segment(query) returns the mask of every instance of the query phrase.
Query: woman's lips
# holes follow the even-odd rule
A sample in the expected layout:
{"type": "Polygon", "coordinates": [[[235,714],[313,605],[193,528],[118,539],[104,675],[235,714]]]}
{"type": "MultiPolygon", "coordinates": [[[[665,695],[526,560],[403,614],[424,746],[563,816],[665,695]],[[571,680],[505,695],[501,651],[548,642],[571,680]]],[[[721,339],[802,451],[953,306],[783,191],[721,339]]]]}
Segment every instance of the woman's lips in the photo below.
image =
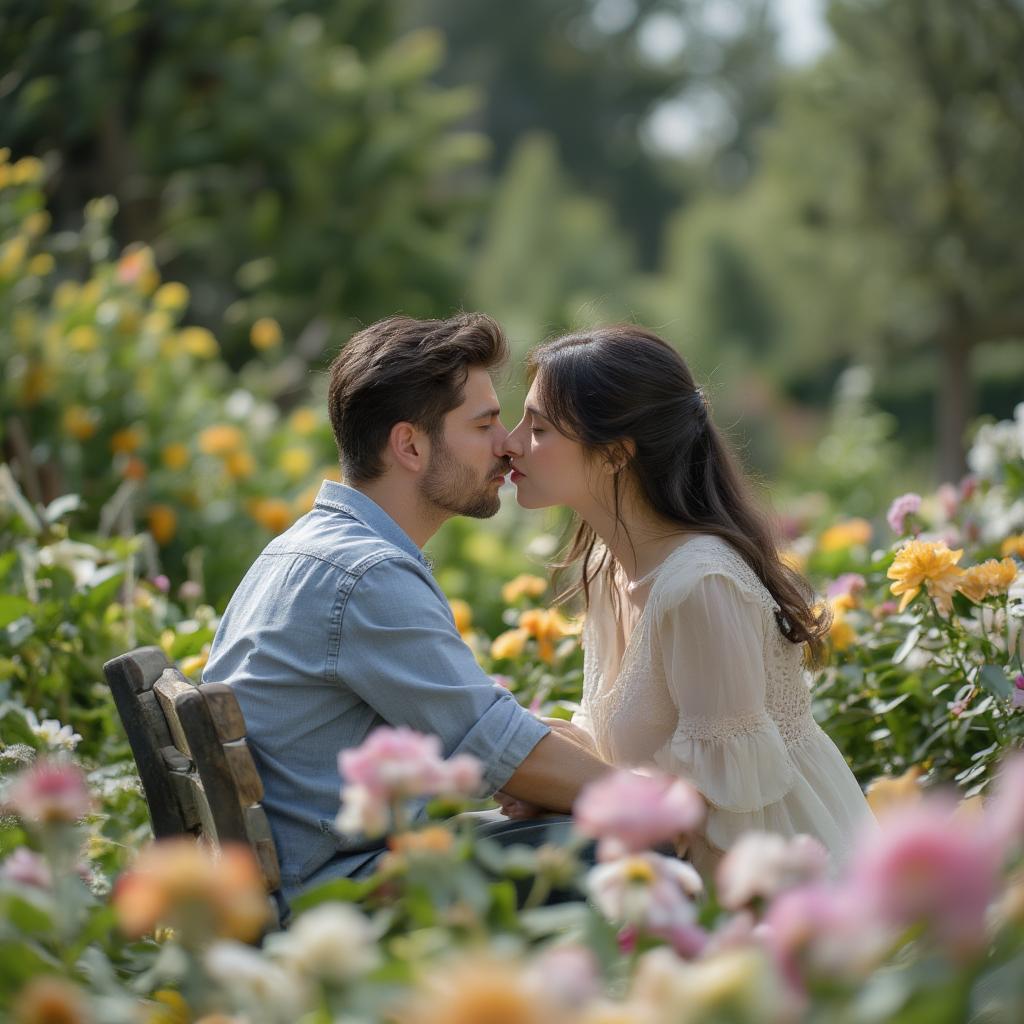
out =
{"type": "Polygon", "coordinates": [[[519,471],[515,469],[512,469],[510,477],[511,482],[515,483],[519,480],[524,478],[524,474],[519,471]]]}

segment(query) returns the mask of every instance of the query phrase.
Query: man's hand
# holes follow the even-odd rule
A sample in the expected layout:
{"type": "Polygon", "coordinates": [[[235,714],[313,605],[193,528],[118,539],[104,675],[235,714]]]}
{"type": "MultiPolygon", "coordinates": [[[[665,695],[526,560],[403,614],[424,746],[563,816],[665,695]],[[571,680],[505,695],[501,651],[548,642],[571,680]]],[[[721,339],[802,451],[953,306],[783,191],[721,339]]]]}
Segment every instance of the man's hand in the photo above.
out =
{"type": "Polygon", "coordinates": [[[569,721],[562,719],[544,717],[540,720],[550,727],[553,731],[589,751],[594,752],[594,741],[586,731],[569,721]]]}
{"type": "Polygon", "coordinates": [[[503,814],[513,820],[523,820],[537,817],[549,812],[542,808],[525,800],[521,800],[506,793],[500,791],[494,794],[494,798],[503,814]]]}

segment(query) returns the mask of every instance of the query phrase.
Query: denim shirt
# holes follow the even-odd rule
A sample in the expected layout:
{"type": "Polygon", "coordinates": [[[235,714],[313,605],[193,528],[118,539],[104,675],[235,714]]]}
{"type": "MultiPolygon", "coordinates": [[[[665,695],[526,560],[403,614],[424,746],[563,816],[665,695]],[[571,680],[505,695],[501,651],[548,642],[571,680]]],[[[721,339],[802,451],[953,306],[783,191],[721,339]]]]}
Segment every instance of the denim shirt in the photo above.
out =
{"type": "Polygon", "coordinates": [[[244,577],[221,619],[202,678],[232,685],[245,717],[249,745],[265,789],[264,801],[281,864],[283,894],[288,897],[314,881],[359,873],[382,851],[383,840],[337,835],[333,825],[340,804],[339,751],[360,745],[377,726],[401,725],[440,737],[445,755],[474,754],[483,764],[484,796],[500,789],[548,730],[484,673],[457,632],[449,604],[412,539],[374,502],[356,489],[325,480],[312,510],[266,547],[244,577]]]}

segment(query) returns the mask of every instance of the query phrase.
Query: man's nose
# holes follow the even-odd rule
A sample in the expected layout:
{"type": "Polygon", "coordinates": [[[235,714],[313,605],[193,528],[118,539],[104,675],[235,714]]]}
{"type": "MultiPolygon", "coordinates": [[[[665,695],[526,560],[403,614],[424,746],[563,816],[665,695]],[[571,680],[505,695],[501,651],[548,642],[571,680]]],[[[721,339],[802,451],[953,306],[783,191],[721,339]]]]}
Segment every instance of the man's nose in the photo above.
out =
{"type": "Polygon", "coordinates": [[[501,454],[507,457],[519,457],[523,455],[524,450],[522,442],[522,431],[524,424],[521,422],[511,431],[507,433],[503,446],[501,450],[501,454]]]}
{"type": "Polygon", "coordinates": [[[505,453],[505,448],[509,432],[502,422],[498,419],[493,435],[493,452],[498,457],[504,457],[505,453]]]}

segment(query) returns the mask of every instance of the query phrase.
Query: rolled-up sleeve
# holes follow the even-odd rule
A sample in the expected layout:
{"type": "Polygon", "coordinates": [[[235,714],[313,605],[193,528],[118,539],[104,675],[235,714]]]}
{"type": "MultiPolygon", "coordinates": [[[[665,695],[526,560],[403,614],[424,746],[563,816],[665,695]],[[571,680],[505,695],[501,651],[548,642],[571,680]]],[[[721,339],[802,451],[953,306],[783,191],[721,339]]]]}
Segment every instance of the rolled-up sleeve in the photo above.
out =
{"type": "Polygon", "coordinates": [[[408,559],[386,558],[365,571],[340,603],[339,641],[328,669],[390,725],[401,725],[440,737],[445,755],[471,754],[483,764],[484,796],[500,790],[549,729],[518,704],[513,696],[484,673],[457,632],[449,607],[425,575],[427,571],[408,559]]]}

